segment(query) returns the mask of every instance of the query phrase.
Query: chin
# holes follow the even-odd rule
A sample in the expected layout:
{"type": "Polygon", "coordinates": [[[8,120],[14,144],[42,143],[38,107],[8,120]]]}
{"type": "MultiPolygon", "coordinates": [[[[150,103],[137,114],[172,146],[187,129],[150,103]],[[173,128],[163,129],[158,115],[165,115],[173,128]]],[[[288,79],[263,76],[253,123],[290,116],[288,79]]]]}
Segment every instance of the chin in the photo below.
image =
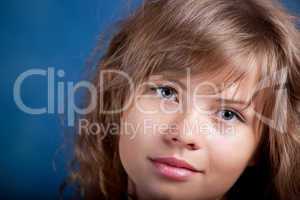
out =
{"type": "Polygon", "coordinates": [[[148,200],[171,200],[175,199],[176,195],[178,197],[175,193],[163,184],[159,182],[155,181],[156,182],[148,182],[146,185],[144,182],[143,186],[144,187],[140,190],[143,195],[144,193],[148,200]]]}
{"type": "Polygon", "coordinates": [[[178,188],[180,188],[180,186],[178,185],[173,185],[169,183],[155,181],[155,182],[150,183],[149,181],[146,187],[146,185],[145,184],[145,189],[142,190],[146,197],[147,195],[147,199],[156,200],[191,200],[191,198],[187,198],[187,195],[183,196],[181,192],[178,188]]]}

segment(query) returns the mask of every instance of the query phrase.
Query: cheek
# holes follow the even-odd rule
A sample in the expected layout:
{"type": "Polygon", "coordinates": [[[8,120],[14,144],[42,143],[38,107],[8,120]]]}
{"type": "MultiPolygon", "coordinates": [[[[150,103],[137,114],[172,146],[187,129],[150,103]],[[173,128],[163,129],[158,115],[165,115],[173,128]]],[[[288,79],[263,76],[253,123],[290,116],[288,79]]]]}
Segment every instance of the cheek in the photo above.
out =
{"type": "Polygon", "coordinates": [[[121,135],[126,137],[131,140],[130,143],[136,143],[140,144],[147,143],[155,137],[165,129],[172,116],[171,114],[165,114],[159,109],[164,109],[164,104],[159,105],[159,101],[146,99],[141,98],[141,99],[137,101],[132,109],[124,114],[124,118],[122,120],[122,127],[121,135]]]}
{"type": "Polygon", "coordinates": [[[156,117],[151,117],[151,115],[144,114],[140,111],[135,108],[128,112],[124,115],[125,117],[121,121],[121,128],[119,142],[119,152],[121,161],[123,166],[125,170],[131,178],[135,179],[135,177],[141,176],[140,173],[146,173],[142,171],[146,168],[143,167],[145,158],[149,153],[149,149],[151,149],[151,144],[157,144],[157,139],[153,131],[155,121],[153,120],[158,118],[156,117]]]}
{"type": "Polygon", "coordinates": [[[143,151],[141,144],[144,142],[139,140],[141,139],[134,135],[136,134],[134,133],[126,133],[122,132],[120,135],[119,142],[119,153],[121,162],[125,170],[129,177],[131,177],[135,182],[135,178],[137,174],[140,170],[138,167],[139,165],[135,164],[138,163],[140,159],[141,160],[140,156],[143,151]]]}
{"type": "Polygon", "coordinates": [[[256,144],[254,135],[251,130],[245,129],[241,129],[235,135],[216,136],[213,138],[211,138],[208,144],[208,148],[210,161],[210,166],[212,171],[218,174],[222,174],[235,175],[237,176],[241,174],[246,167],[249,161],[253,155],[256,149],[256,144]]]}

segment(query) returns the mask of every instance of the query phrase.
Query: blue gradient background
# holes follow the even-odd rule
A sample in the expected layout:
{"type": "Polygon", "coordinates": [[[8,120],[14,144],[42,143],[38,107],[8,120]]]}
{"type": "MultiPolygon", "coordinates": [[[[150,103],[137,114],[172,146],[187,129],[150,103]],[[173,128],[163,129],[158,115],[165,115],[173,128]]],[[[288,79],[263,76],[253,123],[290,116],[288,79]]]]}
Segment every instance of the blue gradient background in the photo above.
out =
{"type": "MultiPolygon", "coordinates": [[[[67,147],[62,146],[65,142],[64,135],[73,133],[65,133],[60,118],[57,114],[31,115],[25,113],[18,109],[13,99],[13,85],[19,74],[31,68],[38,68],[47,70],[48,66],[65,70],[65,77],[58,80],[63,82],[79,80],[84,69],[86,61],[95,46],[100,32],[105,30],[115,21],[129,12],[129,10],[140,4],[140,0],[91,0],[87,1],[73,0],[2,0],[0,4],[0,21],[1,25],[0,44],[1,100],[0,163],[0,199],[23,199],[28,197],[37,198],[58,199],[58,187],[66,174],[65,165],[66,160],[70,155],[67,147]]],[[[25,103],[33,107],[39,107],[47,105],[47,85],[46,78],[37,76],[27,79],[22,88],[22,97],[25,103]]],[[[284,3],[292,12],[300,14],[300,0],[285,0],[284,3]]]]}

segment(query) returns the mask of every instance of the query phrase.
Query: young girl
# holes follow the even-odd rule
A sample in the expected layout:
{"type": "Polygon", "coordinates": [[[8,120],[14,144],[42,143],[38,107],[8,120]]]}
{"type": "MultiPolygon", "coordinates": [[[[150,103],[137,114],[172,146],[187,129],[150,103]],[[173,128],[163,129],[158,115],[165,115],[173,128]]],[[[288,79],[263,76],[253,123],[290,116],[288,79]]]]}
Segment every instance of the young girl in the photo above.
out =
{"type": "Polygon", "coordinates": [[[300,37],[295,20],[276,2],[269,0],[147,0],[136,12],[121,22],[118,31],[112,38],[106,52],[99,62],[92,78],[97,91],[97,103],[93,111],[80,118],[75,150],[74,169],[71,174],[70,181],[77,184],[82,198],[87,200],[96,199],[139,199],[231,200],[240,199],[297,200],[300,196],[300,122],[300,37]]]}

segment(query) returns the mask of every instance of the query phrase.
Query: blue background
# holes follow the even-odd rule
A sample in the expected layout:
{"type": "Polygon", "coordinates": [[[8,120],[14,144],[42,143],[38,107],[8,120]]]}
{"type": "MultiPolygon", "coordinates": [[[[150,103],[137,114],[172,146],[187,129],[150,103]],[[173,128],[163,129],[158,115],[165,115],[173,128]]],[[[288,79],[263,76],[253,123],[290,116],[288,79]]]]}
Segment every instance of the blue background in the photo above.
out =
{"type": "MultiPolygon", "coordinates": [[[[23,199],[28,197],[54,199],[58,198],[58,188],[66,173],[65,163],[70,157],[69,143],[68,138],[72,137],[72,129],[65,129],[62,121],[64,117],[57,114],[31,115],[22,112],[16,105],[13,99],[13,88],[16,78],[23,72],[32,68],[46,69],[53,66],[56,70],[61,69],[65,70],[65,76],[58,81],[66,82],[79,80],[86,66],[86,62],[91,55],[98,39],[99,33],[108,29],[110,25],[140,4],[140,0],[91,0],[87,1],[79,0],[1,0],[0,5],[0,25],[0,70],[1,74],[0,83],[1,92],[0,139],[0,199],[23,199]]],[[[25,81],[22,87],[22,97],[25,103],[33,107],[39,107],[47,105],[47,81],[45,77],[32,77],[25,81]]],[[[284,0],[284,4],[295,13],[300,13],[300,0],[284,0]]]]}

